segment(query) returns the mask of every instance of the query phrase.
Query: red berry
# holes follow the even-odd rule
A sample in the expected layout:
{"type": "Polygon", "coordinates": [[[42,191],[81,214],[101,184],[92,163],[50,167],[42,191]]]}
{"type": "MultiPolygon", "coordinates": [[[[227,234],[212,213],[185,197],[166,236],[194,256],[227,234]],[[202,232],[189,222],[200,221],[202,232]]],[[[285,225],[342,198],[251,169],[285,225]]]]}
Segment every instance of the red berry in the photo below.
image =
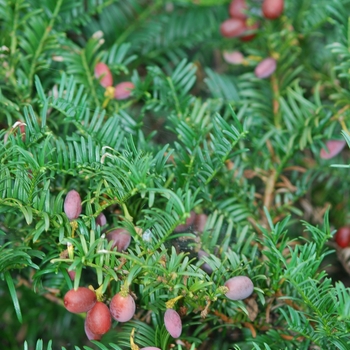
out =
{"type": "Polygon", "coordinates": [[[175,310],[171,309],[167,309],[164,315],[164,323],[166,328],[169,333],[173,338],[179,338],[182,332],[182,323],[181,319],[179,315],[175,310]]]}
{"type": "Polygon", "coordinates": [[[107,225],[105,224],[107,223],[106,216],[102,213],[101,213],[97,216],[96,221],[96,225],[101,226],[107,225]]]}
{"type": "Polygon", "coordinates": [[[232,300],[241,300],[245,299],[250,296],[253,292],[254,286],[250,278],[245,276],[236,276],[226,281],[225,286],[229,289],[227,293],[225,294],[227,298],[231,299],[232,300]]]}
{"type": "Polygon", "coordinates": [[[72,270],[69,270],[67,269],[68,274],[71,280],[73,281],[75,279],[76,271],[72,270]]]}
{"type": "Polygon", "coordinates": [[[113,78],[109,68],[105,63],[104,63],[101,62],[96,64],[94,72],[96,78],[99,79],[100,79],[100,84],[105,88],[106,88],[113,85],[113,78]]]}
{"type": "Polygon", "coordinates": [[[69,191],[65,199],[64,204],[64,211],[70,221],[78,218],[82,211],[81,198],[78,192],[74,190],[70,190],[72,191],[69,191]]]}
{"type": "Polygon", "coordinates": [[[257,78],[262,78],[260,79],[266,78],[272,75],[276,69],[277,65],[276,60],[270,57],[269,57],[260,62],[255,69],[255,72],[254,72],[257,78]]]}
{"type": "Polygon", "coordinates": [[[330,159],[334,157],[340,153],[342,151],[346,144],[346,141],[340,140],[330,140],[326,142],[326,148],[321,149],[320,153],[320,157],[323,159],[330,159]]]}
{"type": "Polygon", "coordinates": [[[264,1],[262,5],[262,11],[265,18],[270,19],[275,19],[279,17],[282,13],[284,8],[284,0],[264,0],[264,1]]]}
{"type": "Polygon", "coordinates": [[[131,89],[132,91],[135,87],[133,83],[131,82],[124,82],[117,84],[115,87],[114,98],[118,100],[123,100],[129,98],[131,94],[131,89]]]}
{"type": "MultiPolygon", "coordinates": [[[[241,52],[237,51],[233,51],[229,52],[230,51],[224,51],[223,54],[224,59],[227,63],[232,64],[236,64],[234,65],[240,64],[243,62],[244,58],[243,54],[241,52]]],[[[202,215],[204,215],[203,213],[202,215]]]]}
{"type": "Polygon", "coordinates": [[[110,303],[110,312],[113,318],[117,321],[122,322],[126,322],[130,320],[134,315],[136,308],[134,300],[131,295],[128,294],[126,297],[123,296],[119,293],[117,293],[112,299],[110,303]]]}
{"type": "Polygon", "coordinates": [[[84,327],[85,333],[88,339],[91,340],[98,340],[98,341],[100,340],[102,335],[93,333],[88,327],[86,321],[86,320],[85,318],[84,327]]]}
{"type": "Polygon", "coordinates": [[[91,290],[85,287],[79,287],[76,291],[73,289],[68,291],[65,295],[64,300],[64,304],[67,310],[73,313],[80,313],[89,311],[96,303],[96,294],[91,290]]]}
{"type": "Polygon", "coordinates": [[[124,251],[129,247],[131,240],[131,236],[127,230],[122,228],[111,231],[107,235],[107,240],[109,241],[113,241],[112,248],[112,249],[117,248],[118,253],[119,252],[124,251]]]}
{"type": "Polygon", "coordinates": [[[146,347],[139,349],[142,350],[162,350],[160,348],[151,346],[150,347],[146,347]]]}
{"type": "MultiPolygon", "coordinates": [[[[208,263],[205,262],[200,266],[202,270],[208,273],[209,275],[213,273],[213,270],[208,263]]],[[[209,255],[208,253],[200,249],[198,252],[198,258],[200,261],[202,257],[208,257],[209,255]]]]}
{"type": "Polygon", "coordinates": [[[248,8],[245,0],[233,0],[230,4],[229,9],[229,13],[232,18],[237,18],[245,20],[247,17],[245,13],[246,12],[248,8]]]}
{"type": "Polygon", "coordinates": [[[107,306],[102,302],[96,302],[96,303],[92,309],[87,312],[86,323],[88,329],[92,331],[92,333],[99,335],[102,335],[108,332],[111,327],[111,315],[109,310],[107,306]]]}
{"type": "Polygon", "coordinates": [[[345,226],[338,229],[334,237],[336,242],[339,247],[344,248],[350,246],[350,228],[349,226],[345,226]]]}
{"type": "Polygon", "coordinates": [[[246,27],[245,20],[244,20],[237,18],[230,18],[223,22],[220,27],[221,34],[225,37],[231,38],[240,36],[245,32],[247,28],[246,27]]]}

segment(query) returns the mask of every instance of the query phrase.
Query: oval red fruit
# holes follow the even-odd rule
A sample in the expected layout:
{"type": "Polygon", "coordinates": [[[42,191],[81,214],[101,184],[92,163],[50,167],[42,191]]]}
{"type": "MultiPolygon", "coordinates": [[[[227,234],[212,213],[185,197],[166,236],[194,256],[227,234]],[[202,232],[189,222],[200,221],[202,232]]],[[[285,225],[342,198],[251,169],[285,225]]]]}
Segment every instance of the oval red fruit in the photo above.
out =
{"type": "Polygon", "coordinates": [[[85,318],[84,327],[85,333],[88,339],[91,340],[97,340],[99,341],[101,339],[102,335],[93,333],[88,327],[86,323],[86,319],[85,318]]]}
{"type": "Polygon", "coordinates": [[[111,315],[109,310],[107,306],[102,302],[96,302],[96,303],[92,309],[87,312],[86,323],[87,326],[89,330],[93,333],[98,335],[102,335],[108,332],[111,327],[111,315]]]}
{"type": "Polygon", "coordinates": [[[102,86],[105,88],[106,88],[113,85],[113,78],[110,70],[108,66],[104,63],[101,62],[96,64],[94,72],[96,78],[99,79],[101,86],[102,86]]]}
{"type": "Polygon", "coordinates": [[[253,292],[254,288],[254,286],[250,278],[246,276],[236,276],[226,281],[225,285],[228,289],[228,292],[224,295],[228,298],[232,300],[241,300],[245,299],[250,296],[253,292]]]}
{"type": "Polygon", "coordinates": [[[162,350],[160,348],[151,346],[150,347],[146,347],[139,349],[142,350],[162,350]]]}
{"type": "Polygon", "coordinates": [[[272,75],[276,69],[277,65],[276,60],[270,57],[263,60],[259,63],[255,69],[255,72],[254,72],[257,78],[262,78],[260,79],[266,78],[272,75]]]}
{"type": "Polygon", "coordinates": [[[134,315],[136,309],[135,302],[131,295],[128,294],[125,298],[119,293],[117,293],[112,299],[110,303],[110,312],[113,318],[117,321],[122,322],[126,322],[130,320],[134,315]]]}
{"type": "Polygon", "coordinates": [[[72,190],[68,192],[64,202],[64,211],[70,221],[78,218],[82,211],[81,198],[78,192],[74,190],[72,190]]]}
{"type": "Polygon", "coordinates": [[[179,315],[175,310],[171,309],[167,309],[164,315],[164,323],[166,328],[169,333],[173,338],[179,338],[182,332],[182,323],[181,319],[179,315]]]}
{"type": "Polygon", "coordinates": [[[117,84],[115,87],[114,98],[118,100],[123,100],[129,98],[131,94],[131,92],[135,87],[133,83],[131,82],[124,82],[117,84]]]}
{"type": "Polygon", "coordinates": [[[112,248],[112,249],[117,248],[118,253],[119,252],[124,251],[129,247],[131,240],[131,236],[129,232],[125,229],[122,228],[111,231],[106,235],[108,241],[113,241],[112,248]]]}
{"type": "Polygon", "coordinates": [[[101,213],[97,216],[96,221],[96,225],[101,226],[107,225],[105,224],[107,223],[106,216],[102,213],[101,213]]]}
{"type": "Polygon", "coordinates": [[[284,9],[284,0],[264,0],[262,6],[262,11],[265,18],[270,19],[275,19],[279,17],[282,13],[284,9]]]}
{"type": "Polygon", "coordinates": [[[232,18],[237,18],[245,20],[247,17],[245,12],[246,12],[248,8],[245,0],[233,0],[230,4],[229,9],[229,13],[232,18]]]}
{"type": "Polygon", "coordinates": [[[344,140],[330,140],[326,142],[326,148],[322,148],[320,152],[320,157],[323,159],[330,159],[334,157],[340,153],[342,151],[346,144],[346,141],[344,140]]]}
{"type": "Polygon", "coordinates": [[[247,28],[246,27],[245,20],[244,20],[237,18],[230,18],[223,22],[220,27],[221,34],[225,37],[231,38],[240,36],[245,32],[247,28]]]}
{"type": "Polygon", "coordinates": [[[69,270],[67,269],[68,274],[71,280],[73,281],[75,279],[76,271],[72,270],[69,270]]]}
{"type": "Polygon", "coordinates": [[[242,63],[244,59],[244,57],[242,53],[238,51],[234,51],[228,52],[230,51],[224,51],[223,53],[223,57],[226,62],[230,64],[234,64],[237,65],[242,63]]]}
{"type": "Polygon", "coordinates": [[[345,226],[338,229],[334,237],[336,242],[339,247],[344,248],[350,246],[350,228],[349,226],[345,226]]]}
{"type": "MultiPolygon", "coordinates": [[[[213,273],[213,270],[208,263],[205,262],[200,266],[202,270],[208,273],[209,275],[213,273]]],[[[200,261],[202,257],[209,257],[209,254],[206,252],[200,249],[198,252],[198,258],[200,261]]]]}
{"type": "Polygon", "coordinates": [[[91,290],[85,287],[79,287],[76,291],[73,289],[69,290],[65,295],[64,300],[64,304],[67,310],[73,313],[80,313],[89,311],[96,303],[96,294],[91,290]]]}

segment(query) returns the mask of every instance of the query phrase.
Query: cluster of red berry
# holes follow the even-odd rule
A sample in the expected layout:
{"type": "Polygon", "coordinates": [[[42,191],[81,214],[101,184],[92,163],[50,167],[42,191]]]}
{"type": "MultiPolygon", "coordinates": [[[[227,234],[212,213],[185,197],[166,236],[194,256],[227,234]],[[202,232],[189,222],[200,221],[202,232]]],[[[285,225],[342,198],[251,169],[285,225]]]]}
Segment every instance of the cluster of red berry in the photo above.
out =
{"type": "MultiPolygon", "coordinates": [[[[100,62],[96,64],[94,71],[95,76],[100,82],[101,86],[107,89],[112,87],[113,83],[113,79],[112,74],[109,68],[105,63],[100,62]]],[[[113,89],[113,95],[116,100],[123,100],[129,98],[131,92],[135,87],[133,83],[129,81],[125,81],[127,82],[122,82],[116,85],[113,89]]]]}
{"type": "MultiPolygon", "coordinates": [[[[220,27],[221,33],[224,37],[233,38],[239,38],[243,41],[247,41],[251,40],[255,37],[257,29],[259,28],[259,23],[252,18],[249,17],[249,9],[245,0],[234,0],[230,3],[229,10],[230,18],[223,22],[220,27]]],[[[280,17],[284,9],[284,0],[264,0],[261,7],[262,14],[266,19],[273,20],[280,17]]],[[[271,76],[276,69],[277,63],[275,59],[271,57],[268,57],[260,62],[255,69],[254,74],[261,79],[271,76]]],[[[235,64],[241,64],[244,60],[244,56],[239,52],[236,51],[232,52],[224,52],[224,58],[228,63],[235,64]]]]}
{"type": "MultiPolygon", "coordinates": [[[[109,303],[109,307],[103,302],[97,299],[102,299],[102,297],[97,298],[95,291],[85,287],[80,287],[76,290],[72,289],[67,292],[64,298],[64,304],[67,310],[73,313],[87,313],[85,321],[85,332],[89,340],[100,340],[102,336],[110,330],[111,326],[112,318],[119,322],[126,322],[132,319],[135,313],[136,307],[134,299],[129,293],[127,287],[122,287],[121,291],[113,296],[109,303]]],[[[252,281],[247,276],[238,276],[228,279],[221,290],[226,297],[232,300],[241,300],[249,297],[253,292],[254,287],[252,281]]],[[[180,338],[182,331],[182,321],[180,315],[172,308],[179,297],[170,300],[164,315],[164,325],[170,335],[174,338],[180,338]]],[[[67,195],[64,202],[64,210],[69,220],[76,220],[82,212],[82,201],[78,192],[74,190],[70,190],[67,195]]],[[[110,248],[119,251],[124,251],[128,248],[131,241],[131,234],[126,230],[121,228],[112,231],[107,234],[107,239],[113,242],[110,248]]],[[[184,225],[179,225],[175,231],[180,232],[186,230],[192,226],[197,232],[203,232],[207,219],[206,214],[197,214],[192,211],[190,216],[184,225]]],[[[107,222],[106,217],[101,213],[96,220],[97,225],[104,226],[107,222]]],[[[159,350],[155,347],[147,347],[143,350],[159,350]]],[[[201,257],[200,251],[198,252],[199,260],[201,257]]],[[[213,273],[210,267],[208,273],[213,273]]]]}
{"type": "Polygon", "coordinates": [[[72,289],[67,292],[64,298],[64,304],[67,310],[73,313],[81,313],[85,312],[87,313],[85,321],[85,332],[89,340],[100,340],[102,336],[110,330],[112,317],[119,322],[127,322],[133,317],[136,308],[134,300],[130,294],[121,292],[117,293],[111,300],[108,308],[106,304],[101,301],[97,301],[96,293],[88,288],[84,287],[80,287],[76,290],[72,289]]]}
{"type": "MultiPolygon", "coordinates": [[[[230,4],[229,8],[229,12],[230,18],[225,21],[221,24],[221,32],[223,36],[230,38],[235,37],[239,37],[241,40],[246,41],[253,39],[255,35],[250,32],[258,30],[259,24],[252,19],[248,17],[249,12],[246,0],[233,0],[230,4]]],[[[284,7],[284,0],[264,0],[261,8],[263,16],[267,19],[272,20],[278,18],[282,14],[284,7]]]]}

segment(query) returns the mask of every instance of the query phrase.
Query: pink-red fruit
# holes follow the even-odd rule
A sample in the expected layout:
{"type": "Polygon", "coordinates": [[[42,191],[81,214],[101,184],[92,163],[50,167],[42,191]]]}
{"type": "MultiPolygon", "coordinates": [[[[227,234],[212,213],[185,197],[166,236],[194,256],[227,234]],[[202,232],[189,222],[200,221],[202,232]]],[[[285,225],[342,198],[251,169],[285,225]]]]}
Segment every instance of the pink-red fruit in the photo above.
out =
{"type": "Polygon", "coordinates": [[[245,32],[247,28],[246,25],[245,20],[244,20],[237,18],[230,18],[223,22],[220,27],[221,34],[225,37],[231,38],[240,36],[245,32]]]}
{"type": "Polygon", "coordinates": [[[97,216],[96,221],[96,225],[101,226],[102,226],[106,225],[107,221],[106,216],[102,213],[101,213],[97,216]]]}
{"type": "Polygon", "coordinates": [[[276,69],[277,65],[276,60],[273,58],[269,57],[260,62],[255,69],[255,73],[256,77],[261,79],[266,78],[272,75],[276,69]]]}
{"type": "Polygon", "coordinates": [[[342,151],[346,144],[346,141],[344,140],[330,140],[326,142],[326,149],[321,149],[320,153],[320,157],[323,159],[330,159],[334,157],[340,153],[342,151]]]}
{"type": "Polygon", "coordinates": [[[87,326],[89,330],[93,333],[98,335],[102,335],[108,332],[111,327],[111,315],[109,310],[107,306],[102,302],[96,302],[96,303],[92,309],[87,312],[86,323],[87,326]]]}
{"type": "Polygon", "coordinates": [[[345,226],[338,229],[334,237],[336,242],[339,247],[344,248],[350,246],[350,228],[349,226],[345,226]]]}
{"type": "MultiPolygon", "coordinates": [[[[200,266],[202,270],[208,273],[209,275],[213,273],[213,270],[208,263],[205,262],[200,266]]],[[[198,258],[200,261],[202,257],[209,257],[209,254],[206,252],[200,249],[198,252],[198,258]]]]}
{"type": "Polygon", "coordinates": [[[89,311],[96,303],[96,294],[91,290],[85,287],[79,287],[76,291],[73,289],[70,290],[65,294],[64,301],[65,308],[69,311],[73,313],[80,313],[89,311]]]}
{"type": "Polygon", "coordinates": [[[128,294],[126,297],[123,296],[119,293],[117,293],[112,299],[110,303],[110,312],[113,318],[117,321],[122,322],[126,322],[128,321],[134,316],[136,308],[134,300],[131,295],[128,294]]]}
{"type": "Polygon", "coordinates": [[[105,63],[104,63],[101,62],[96,64],[94,72],[96,78],[99,79],[100,79],[100,84],[105,88],[106,88],[113,85],[113,78],[109,68],[105,63]]]}
{"type": "Polygon", "coordinates": [[[142,350],[162,350],[160,348],[151,346],[152,347],[146,347],[139,349],[142,350]]]}
{"type": "Polygon", "coordinates": [[[244,61],[244,57],[242,53],[238,51],[224,51],[223,53],[223,57],[224,59],[227,63],[236,65],[240,64],[244,61]]]}
{"type": "Polygon", "coordinates": [[[129,98],[131,94],[131,92],[135,87],[133,83],[131,82],[124,82],[117,84],[115,87],[114,98],[118,100],[123,100],[129,98]]]}
{"type": "Polygon", "coordinates": [[[129,247],[131,240],[131,236],[127,230],[122,228],[111,231],[107,235],[107,240],[113,242],[112,247],[112,249],[116,248],[118,252],[124,251],[129,247]]]}
{"type": "Polygon", "coordinates": [[[69,220],[74,220],[78,218],[82,211],[81,198],[78,192],[74,190],[72,190],[68,192],[64,202],[64,211],[67,216],[69,220]]]}
{"type": "Polygon", "coordinates": [[[253,292],[254,288],[254,286],[250,278],[246,276],[236,276],[226,281],[225,285],[228,289],[228,292],[224,295],[228,298],[232,300],[241,300],[245,299],[250,296],[253,292]]]}
{"type": "Polygon", "coordinates": [[[265,18],[270,19],[272,20],[277,18],[282,14],[284,7],[284,0],[264,0],[262,6],[262,12],[265,18]]]}
{"type": "Polygon", "coordinates": [[[97,340],[99,341],[101,339],[102,335],[93,333],[88,327],[86,321],[86,320],[85,318],[84,327],[85,333],[86,335],[89,340],[97,340]]]}
{"type": "Polygon", "coordinates": [[[175,310],[171,309],[167,309],[164,315],[164,323],[166,328],[169,333],[173,338],[179,338],[182,332],[182,323],[181,319],[179,315],[175,310]]]}
{"type": "Polygon", "coordinates": [[[229,9],[229,13],[232,18],[237,18],[245,20],[247,17],[245,13],[245,12],[248,8],[245,0],[233,0],[230,4],[229,9]]]}

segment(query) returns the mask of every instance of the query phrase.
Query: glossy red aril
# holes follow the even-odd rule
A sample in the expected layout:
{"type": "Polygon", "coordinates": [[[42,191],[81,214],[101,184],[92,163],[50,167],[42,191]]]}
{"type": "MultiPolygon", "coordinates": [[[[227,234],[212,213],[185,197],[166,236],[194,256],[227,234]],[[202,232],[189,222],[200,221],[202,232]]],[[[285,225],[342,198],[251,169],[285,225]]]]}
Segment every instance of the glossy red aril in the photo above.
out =
{"type": "Polygon", "coordinates": [[[237,18],[245,20],[247,17],[245,12],[246,12],[248,8],[245,0],[234,0],[230,3],[229,10],[230,17],[235,18],[237,18]]]}
{"type": "MultiPolygon", "coordinates": [[[[209,275],[213,273],[213,270],[208,263],[204,262],[202,262],[204,263],[200,266],[202,270],[208,273],[209,275]]],[[[206,252],[200,249],[198,252],[198,259],[201,260],[203,256],[204,257],[209,257],[209,254],[206,252]]]]}
{"type": "Polygon", "coordinates": [[[245,299],[250,296],[253,292],[254,288],[254,286],[250,278],[246,276],[236,276],[226,281],[225,285],[228,289],[228,292],[224,295],[228,298],[232,300],[241,300],[245,299]]]}
{"type": "Polygon", "coordinates": [[[160,348],[151,346],[150,347],[146,347],[139,349],[142,350],[162,350],[160,348]]]}
{"type": "Polygon", "coordinates": [[[134,84],[131,82],[124,82],[120,83],[115,86],[114,97],[115,99],[119,100],[123,100],[129,98],[133,89],[135,88],[134,84]]]}
{"type": "Polygon", "coordinates": [[[96,221],[96,225],[98,226],[102,226],[106,225],[107,222],[106,217],[103,213],[101,213],[97,216],[96,221]]]}
{"type": "Polygon", "coordinates": [[[256,77],[261,79],[266,78],[272,75],[276,69],[277,65],[276,60],[273,58],[269,57],[260,62],[255,69],[255,71],[254,72],[256,77]]]}
{"type": "MultiPolygon", "coordinates": [[[[244,61],[244,57],[242,53],[238,51],[224,51],[223,53],[223,57],[224,59],[227,63],[236,65],[240,64],[244,61]]],[[[203,215],[205,214],[200,214],[203,215]]]]}
{"type": "Polygon", "coordinates": [[[220,27],[221,34],[225,37],[231,38],[240,36],[245,32],[247,28],[246,25],[245,20],[244,20],[237,18],[230,18],[223,22],[220,27]]]}
{"type": "Polygon", "coordinates": [[[102,86],[105,88],[106,88],[113,85],[113,78],[110,70],[108,66],[104,63],[101,62],[96,64],[94,72],[96,78],[99,79],[101,86],[102,86]]]}
{"type": "Polygon", "coordinates": [[[336,233],[334,237],[336,242],[339,247],[344,248],[350,246],[350,226],[344,226],[340,228],[339,228],[336,233]]]}
{"type": "Polygon", "coordinates": [[[74,280],[76,275],[76,271],[74,270],[69,270],[67,269],[68,274],[70,278],[72,281],[74,280]]]}
{"type": "Polygon", "coordinates": [[[264,0],[262,6],[262,12],[265,18],[270,19],[275,19],[279,17],[283,12],[284,8],[284,0],[264,0]]]}
{"type": "Polygon", "coordinates": [[[164,323],[166,328],[169,333],[173,338],[179,338],[182,332],[182,323],[181,319],[179,315],[175,310],[171,309],[167,309],[164,315],[164,323]]]}
{"type": "Polygon", "coordinates": [[[323,159],[330,159],[334,157],[340,153],[342,151],[346,144],[346,141],[344,140],[330,140],[326,142],[326,148],[322,148],[320,152],[320,157],[323,159]]]}
{"type": "Polygon", "coordinates": [[[122,322],[126,322],[130,320],[134,315],[136,309],[135,302],[131,295],[128,294],[126,297],[122,296],[121,293],[117,293],[112,299],[110,303],[110,311],[113,318],[117,321],[122,322]]]}
{"type": "Polygon", "coordinates": [[[93,333],[98,335],[102,335],[108,332],[111,327],[111,315],[109,310],[107,306],[102,302],[96,302],[92,309],[87,312],[86,323],[87,328],[93,333]]]}
{"type": "Polygon", "coordinates": [[[68,192],[64,202],[64,211],[67,216],[69,220],[74,220],[78,218],[81,213],[82,209],[81,198],[78,192],[74,190],[72,190],[68,192]]]}
{"type": "Polygon", "coordinates": [[[107,240],[113,242],[112,247],[112,249],[117,248],[118,253],[119,252],[124,251],[129,247],[131,240],[131,236],[129,232],[125,229],[121,228],[112,231],[107,234],[107,240]]]}
{"type": "Polygon", "coordinates": [[[96,293],[91,290],[85,287],[80,287],[76,290],[72,289],[68,291],[65,295],[64,300],[64,304],[67,310],[73,313],[80,313],[89,311],[96,303],[96,293]]]}

